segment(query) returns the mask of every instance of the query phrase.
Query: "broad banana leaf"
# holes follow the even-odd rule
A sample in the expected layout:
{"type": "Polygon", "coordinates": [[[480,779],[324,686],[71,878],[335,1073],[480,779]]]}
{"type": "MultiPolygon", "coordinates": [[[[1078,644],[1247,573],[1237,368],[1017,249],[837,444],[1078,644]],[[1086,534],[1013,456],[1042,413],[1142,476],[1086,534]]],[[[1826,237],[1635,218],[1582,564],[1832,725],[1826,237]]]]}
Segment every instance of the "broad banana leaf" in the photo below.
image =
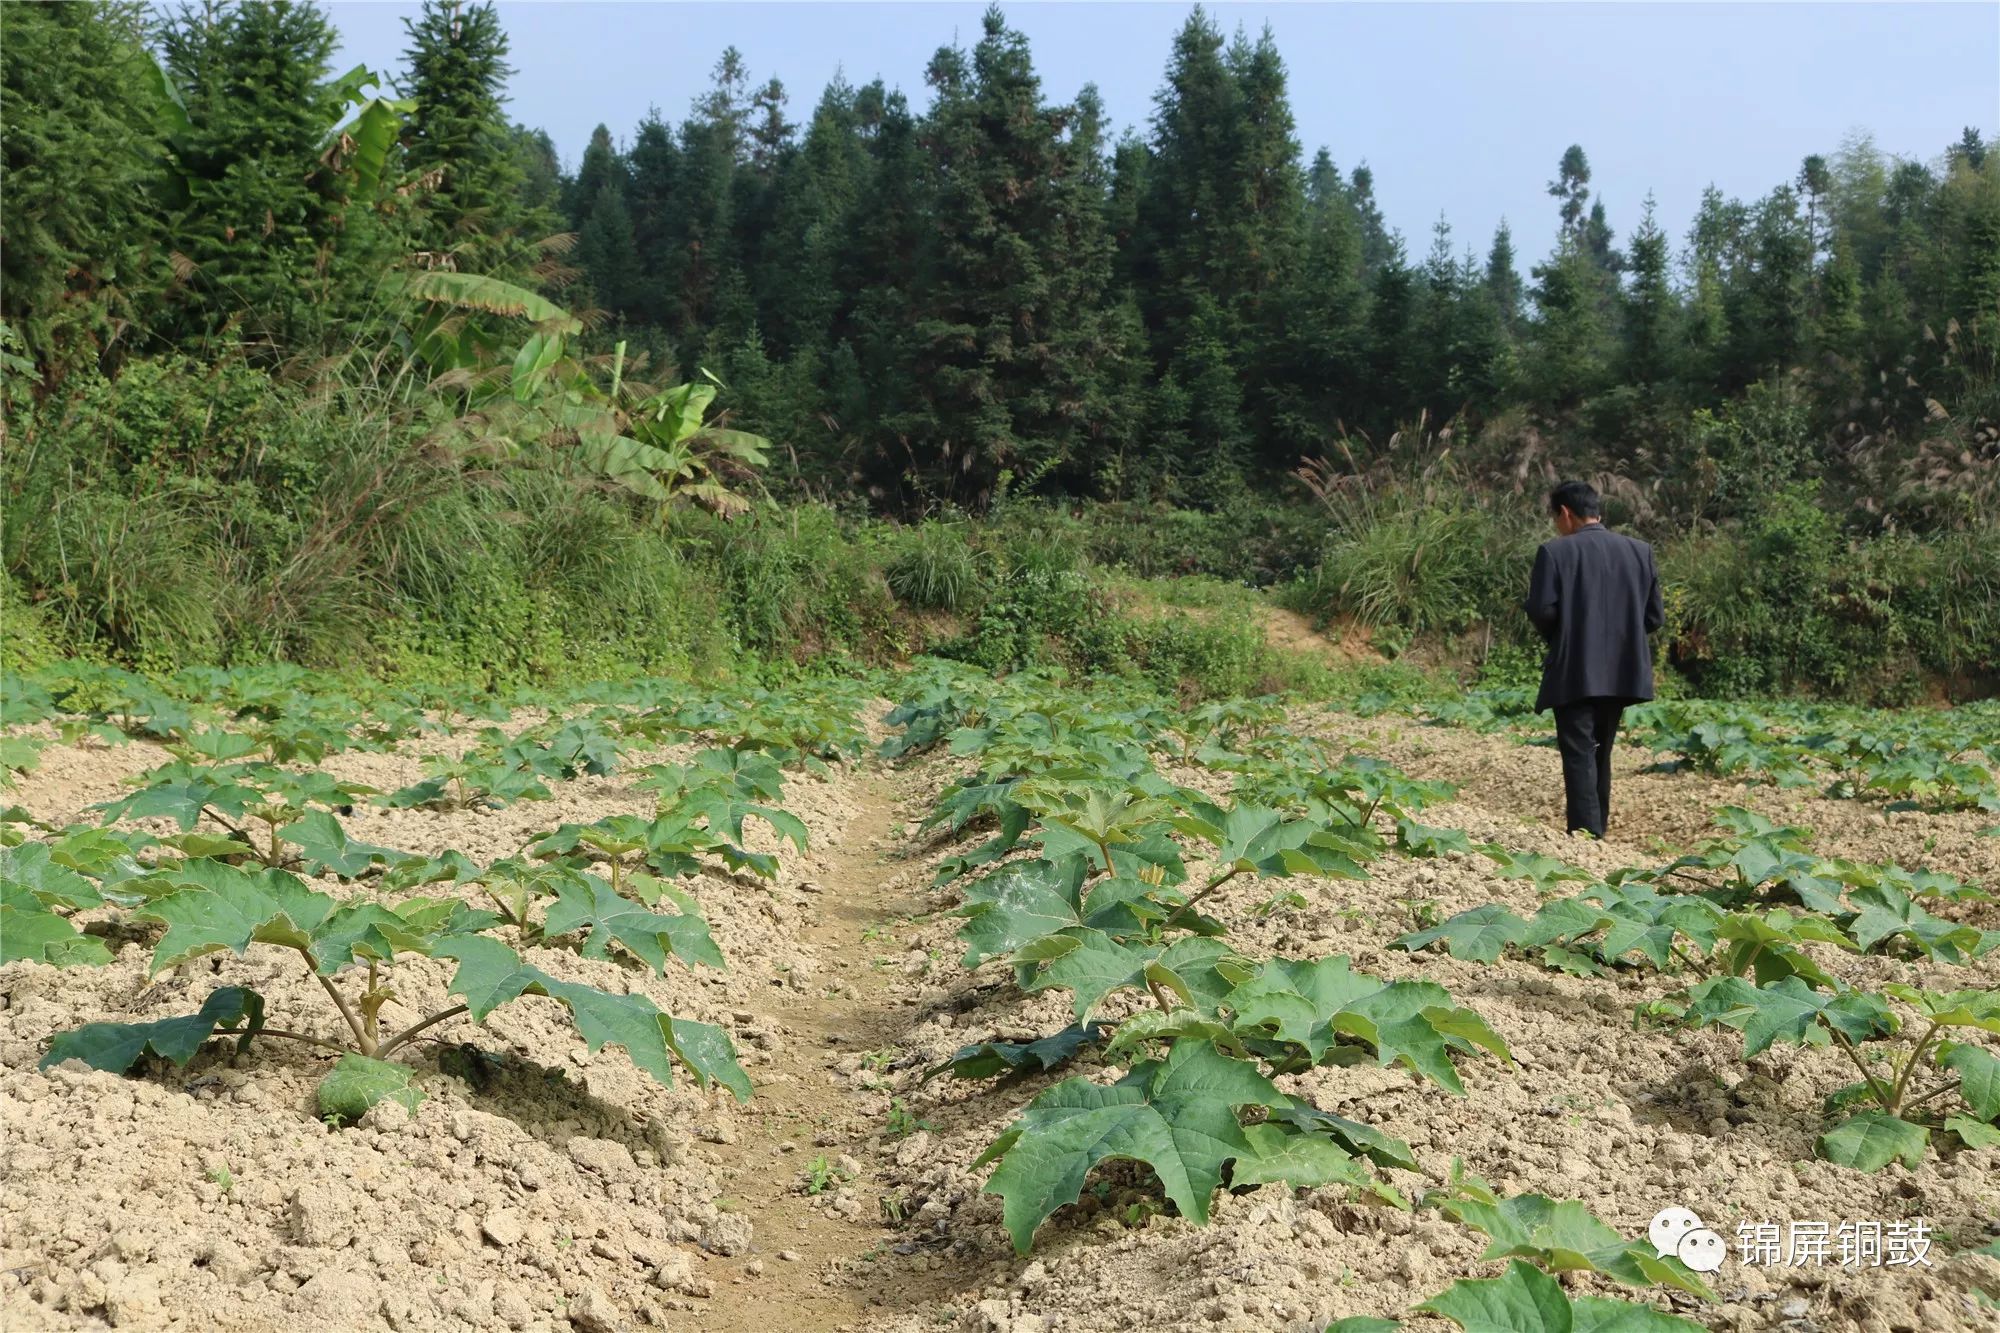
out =
{"type": "Polygon", "coordinates": [[[400,275],[399,283],[404,294],[415,299],[459,309],[526,319],[557,333],[572,334],[581,332],[581,323],[566,311],[535,292],[497,278],[440,270],[427,270],[400,275]]]}
{"type": "Polygon", "coordinates": [[[674,441],[683,440],[700,430],[703,418],[716,393],[716,386],[711,383],[688,382],[665,390],[638,406],[633,413],[635,417],[643,415],[658,425],[659,430],[648,430],[646,434],[674,441]]]}
{"type": "Polygon", "coordinates": [[[383,181],[390,157],[400,138],[405,117],[416,109],[413,100],[374,98],[365,102],[353,118],[335,132],[334,148],[329,151],[329,161],[350,171],[358,187],[356,194],[373,196],[383,181]]]}
{"type": "Polygon", "coordinates": [[[624,436],[596,434],[579,435],[578,452],[584,463],[599,474],[634,493],[662,502],[668,501],[673,493],[654,473],[669,469],[672,460],[660,451],[624,436]]]}
{"type": "Polygon", "coordinates": [[[526,404],[539,394],[551,371],[563,357],[565,345],[562,335],[537,332],[526,340],[513,361],[511,379],[512,393],[515,401],[526,404]]]}
{"type": "Polygon", "coordinates": [[[700,432],[700,440],[716,450],[749,466],[760,467],[768,465],[768,458],[765,451],[769,444],[767,438],[747,432],[730,429],[709,429],[700,432]]]}

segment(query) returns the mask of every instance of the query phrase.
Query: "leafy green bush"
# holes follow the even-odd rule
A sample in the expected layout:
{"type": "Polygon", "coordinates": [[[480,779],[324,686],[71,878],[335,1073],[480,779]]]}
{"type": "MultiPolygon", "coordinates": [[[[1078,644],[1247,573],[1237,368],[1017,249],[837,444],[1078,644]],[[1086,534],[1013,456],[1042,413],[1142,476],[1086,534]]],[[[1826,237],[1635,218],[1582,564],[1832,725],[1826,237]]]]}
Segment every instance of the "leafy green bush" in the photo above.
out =
{"type": "Polygon", "coordinates": [[[1753,384],[1743,397],[1714,410],[1696,410],[1674,455],[1671,481],[1684,512],[1725,519],[1751,517],[1763,510],[1769,495],[1817,476],[1820,454],[1812,417],[1804,396],[1789,380],[1753,384]]]}
{"type": "Polygon", "coordinates": [[[1073,570],[1030,570],[1006,574],[990,592],[970,632],[934,650],[941,656],[972,662],[997,673],[1029,666],[1056,663],[1103,669],[1123,665],[1122,642],[1103,594],[1087,577],[1073,570]]]}
{"type": "Polygon", "coordinates": [[[1668,584],[1674,664],[1693,678],[1703,693],[1733,697],[1794,692],[1888,704],[1912,703],[1924,689],[1927,673],[1974,691],[2000,667],[2000,538],[1990,528],[1921,538],[1892,534],[1865,541],[1846,539],[1809,485],[1778,490],[1736,528],[1670,545],[1662,555],[1662,579],[1668,584]]]}
{"type": "Polygon", "coordinates": [[[1285,582],[1307,570],[1318,560],[1328,524],[1323,513],[1307,505],[1278,502],[1245,494],[1231,497],[1213,511],[1128,504],[1100,504],[1083,507],[1078,515],[1087,551],[1094,562],[1148,578],[1205,575],[1260,587],[1285,582]]]}
{"type": "Polygon", "coordinates": [[[806,505],[788,510],[761,509],[729,522],[698,510],[676,512],[669,529],[696,564],[706,565],[719,577],[723,603],[744,649],[801,663],[826,653],[873,657],[884,655],[893,632],[894,604],[871,547],[829,507],[806,505]]]}
{"type": "Polygon", "coordinates": [[[1143,676],[1163,692],[1187,699],[1224,698],[1258,693],[1261,680],[1275,665],[1262,633],[1253,622],[1201,619],[1178,612],[1153,620],[1129,624],[1125,649],[1143,676]]]}

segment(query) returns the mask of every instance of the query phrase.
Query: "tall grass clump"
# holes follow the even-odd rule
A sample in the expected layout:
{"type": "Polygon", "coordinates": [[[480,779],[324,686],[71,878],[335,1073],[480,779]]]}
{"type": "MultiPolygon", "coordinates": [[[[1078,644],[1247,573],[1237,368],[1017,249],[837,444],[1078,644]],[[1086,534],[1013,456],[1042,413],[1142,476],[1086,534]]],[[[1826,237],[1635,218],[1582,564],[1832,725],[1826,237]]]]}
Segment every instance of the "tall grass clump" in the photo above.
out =
{"type": "Polygon", "coordinates": [[[139,500],[110,491],[78,490],[64,495],[44,521],[35,524],[42,537],[29,545],[25,565],[31,579],[49,593],[43,605],[65,639],[101,645],[127,658],[160,667],[187,665],[214,658],[224,637],[218,611],[220,584],[210,550],[192,504],[184,496],[164,491],[139,500]]]}
{"type": "Polygon", "coordinates": [[[900,534],[884,572],[890,590],[905,604],[917,609],[953,612],[965,611],[976,599],[981,585],[979,561],[960,524],[931,518],[900,534]]]}
{"type": "Polygon", "coordinates": [[[1448,447],[1426,459],[1399,454],[1400,435],[1392,437],[1382,457],[1365,467],[1347,442],[1341,444],[1342,463],[1321,459],[1304,464],[1296,474],[1321,504],[1328,522],[1321,560],[1289,590],[1288,601],[1323,620],[1345,615],[1371,628],[1382,645],[1397,650],[1419,636],[1458,633],[1480,622],[1507,627],[1537,539],[1529,515],[1504,512],[1466,486],[1451,467],[1448,447]]]}

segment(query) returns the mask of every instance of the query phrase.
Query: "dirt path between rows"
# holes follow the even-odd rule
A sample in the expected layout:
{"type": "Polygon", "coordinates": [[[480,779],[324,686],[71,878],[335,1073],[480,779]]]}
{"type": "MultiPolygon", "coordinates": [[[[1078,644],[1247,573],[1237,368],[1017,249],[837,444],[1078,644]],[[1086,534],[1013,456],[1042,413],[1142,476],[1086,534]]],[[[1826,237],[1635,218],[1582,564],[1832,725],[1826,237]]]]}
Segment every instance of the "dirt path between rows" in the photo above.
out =
{"type": "Polygon", "coordinates": [[[800,935],[801,949],[819,955],[823,983],[810,998],[792,997],[757,1016],[785,1032],[774,1062],[758,1072],[754,1099],[742,1110],[740,1138],[730,1149],[724,1178],[730,1207],[752,1220],[757,1245],[751,1255],[713,1262],[714,1297],[702,1305],[700,1326],[715,1333],[848,1329],[890,1308],[916,1307],[951,1288],[954,1275],[942,1270],[927,1275],[934,1281],[913,1285],[905,1271],[896,1283],[836,1279],[856,1257],[900,1239],[884,1227],[876,1178],[883,1122],[858,1114],[849,1077],[838,1071],[844,1057],[894,1047],[911,1023],[907,988],[898,985],[896,927],[929,907],[900,881],[896,859],[900,821],[894,777],[878,768],[862,768],[853,774],[854,820],[826,852],[816,917],[800,935]],[[816,1198],[806,1193],[800,1179],[821,1156],[839,1173],[816,1198]]]}

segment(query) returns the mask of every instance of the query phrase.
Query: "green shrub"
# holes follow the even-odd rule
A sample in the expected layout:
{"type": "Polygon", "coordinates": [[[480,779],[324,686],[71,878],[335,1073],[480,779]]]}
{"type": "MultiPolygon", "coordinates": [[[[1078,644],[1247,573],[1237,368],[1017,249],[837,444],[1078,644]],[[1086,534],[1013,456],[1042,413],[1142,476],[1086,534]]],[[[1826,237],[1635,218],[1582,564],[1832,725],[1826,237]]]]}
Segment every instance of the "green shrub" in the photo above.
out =
{"type": "Polygon", "coordinates": [[[1257,625],[1246,620],[1200,619],[1181,613],[1171,613],[1158,619],[1127,624],[1126,653],[1146,679],[1163,691],[1190,701],[1257,694],[1262,679],[1274,668],[1273,655],[1257,625]]]}
{"type": "Polygon", "coordinates": [[[704,512],[686,509],[675,513],[668,530],[692,561],[713,571],[742,646],[755,653],[802,663],[822,655],[850,655],[870,660],[888,655],[894,635],[894,601],[878,567],[874,545],[825,505],[805,505],[790,509],[759,509],[730,521],[704,512]]]}
{"type": "Polygon", "coordinates": [[[962,637],[932,649],[937,655],[973,662],[995,673],[1039,665],[1061,664],[1088,671],[1118,671],[1127,667],[1118,622],[1101,590],[1077,570],[1029,569],[1008,573],[990,590],[971,629],[962,637]]]}
{"type": "Polygon", "coordinates": [[[1754,518],[1776,491],[1813,479],[1819,470],[1820,450],[1807,400],[1793,382],[1785,379],[1752,385],[1742,398],[1730,401],[1718,410],[1697,409],[1673,453],[1669,479],[1682,511],[1719,519],[1754,518]]]}
{"type": "Polygon", "coordinates": [[[1306,571],[1319,559],[1328,524],[1323,511],[1301,503],[1282,503],[1246,495],[1232,497],[1214,511],[1125,504],[1101,504],[1082,507],[1078,516],[1088,555],[1095,563],[1149,578],[1205,575],[1259,587],[1285,582],[1306,571]]]}
{"type": "Polygon", "coordinates": [[[34,670],[65,656],[63,638],[48,623],[40,608],[28,601],[16,581],[10,577],[0,578],[0,668],[18,671],[34,670]]]}
{"type": "Polygon", "coordinates": [[[1845,538],[1808,485],[1777,490],[1739,526],[1670,545],[1662,555],[1662,577],[1668,586],[1674,663],[1704,694],[1727,697],[1796,692],[1888,705],[1908,704],[1922,695],[1929,677],[1942,677],[1959,691],[1977,692],[2000,668],[2000,539],[1990,528],[1921,538],[1895,533],[1864,541],[1845,538]]]}

